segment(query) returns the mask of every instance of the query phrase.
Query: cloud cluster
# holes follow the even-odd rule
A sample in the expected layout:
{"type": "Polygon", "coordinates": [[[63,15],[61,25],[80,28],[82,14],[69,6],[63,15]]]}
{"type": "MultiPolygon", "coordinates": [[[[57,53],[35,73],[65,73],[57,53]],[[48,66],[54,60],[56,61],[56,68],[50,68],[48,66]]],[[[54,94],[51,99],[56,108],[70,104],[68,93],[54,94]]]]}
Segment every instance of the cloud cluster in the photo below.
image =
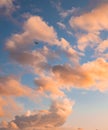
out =
{"type": "Polygon", "coordinates": [[[75,29],[76,30],[81,30],[85,33],[81,34],[77,34],[78,44],[78,48],[83,51],[88,46],[96,47],[94,46],[98,45],[95,43],[100,43],[102,40],[100,36],[101,31],[108,31],[108,13],[107,9],[108,7],[108,3],[103,3],[105,4],[101,4],[96,7],[96,8],[91,10],[91,12],[86,12],[83,14],[79,16],[71,17],[71,18],[69,22],[71,27],[75,29]]]}
{"type": "Polygon", "coordinates": [[[1,77],[0,75],[0,105],[1,103],[0,108],[0,117],[2,116],[6,117],[5,116],[9,117],[7,116],[11,116],[12,112],[14,115],[16,111],[20,111],[20,109],[21,107],[17,105],[17,104],[13,97],[19,97],[23,96],[22,97],[26,96],[29,97],[32,93],[32,89],[26,86],[21,84],[20,81],[19,81],[15,78],[11,76],[7,76],[1,77]],[[9,111],[6,110],[8,109],[9,111]]]}
{"type": "MultiPolygon", "coordinates": [[[[35,81],[36,87],[37,92],[50,93],[50,96],[55,96],[64,98],[66,97],[64,89],[69,90],[73,88],[82,89],[89,89],[103,91],[108,90],[107,82],[108,76],[108,63],[102,58],[97,58],[96,60],[80,65],[79,62],[80,57],[80,53],[75,50],[68,41],[64,38],[58,38],[57,33],[52,25],[51,26],[46,22],[39,16],[31,16],[24,22],[22,32],[14,34],[7,40],[6,44],[6,48],[9,52],[11,59],[24,66],[29,66],[33,68],[33,71],[36,75],[35,81]],[[57,61],[63,55],[65,56],[63,64],[58,64],[61,62],[57,61]],[[35,48],[35,42],[39,42],[40,46],[37,49],[38,43],[35,48]],[[51,62],[55,59],[56,63],[51,62]],[[65,60],[69,61],[66,65],[65,60]],[[51,49],[54,48],[54,51],[51,49]]],[[[73,103],[66,99],[61,100],[63,101],[54,101],[51,106],[48,110],[42,110],[37,112],[33,112],[29,111],[24,115],[20,116],[16,116],[15,119],[9,122],[3,122],[0,130],[12,130],[16,129],[23,130],[29,129],[44,130],[48,128],[53,129],[63,125],[70,114],[72,109],[73,103]]],[[[96,47],[95,51],[99,54],[105,52],[108,47],[107,40],[102,41],[100,37],[100,32],[103,30],[108,30],[108,14],[107,7],[108,9],[108,4],[103,4],[92,10],[91,12],[85,13],[80,16],[72,17],[69,22],[71,27],[77,30],[77,29],[83,31],[83,34],[77,33],[76,35],[78,39],[78,48],[83,51],[87,46],[96,47]],[[96,43],[100,43],[101,42],[97,47],[96,43]]],[[[25,96],[29,97],[32,93],[33,90],[26,86],[21,84],[19,81],[12,77],[0,77],[0,116],[4,116],[6,113],[6,106],[7,108],[11,105],[13,105],[13,108],[16,108],[16,104],[13,100],[9,99],[7,100],[7,97],[20,97],[25,96]],[[6,105],[8,100],[10,104],[6,105]]],[[[66,17],[75,11],[73,7],[72,10],[68,10],[67,12],[61,12],[62,17],[66,17]]],[[[66,29],[65,25],[59,22],[58,21],[58,25],[64,29],[66,29]]],[[[4,4],[0,4],[3,6],[6,6],[5,0],[4,0],[4,4]]]]}
{"type": "Polygon", "coordinates": [[[108,76],[107,72],[108,64],[104,59],[100,58],[96,60],[91,62],[86,63],[79,67],[73,68],[71,66],[67,65],[58,65],[53,67],[53,71],[56,76],[56,79],[65,86],[65,85],[69,85],[69,86],[82,88],[89,89],[91,88],[98,89],[101,91],[103,91],[107,89],[108,89],[107,83],[105,86],[105,84],[107,81],[108,76]],[[101,85],[98,84],[102,83],[101,84],[101,85]]]}
{"type": "Polygon", "coordinates": [[[54,94],[62,95],[63,96],[64,94],[62,90],[65,89],[70,89],[74,87],[75,88],[90,89],[102,91],[108,90],[107,82],[108,74],[108,64],[104,59],[100,58],[99,58],[94,61],[86,63],[81,66],[74,67],[68,64],[60,65],[56,65],[52,67],[52,73],[53,73],[52,77],[44,77],[35,80],[35,82],[38,86],[39,89],[44,91],[48,91],[54,94]]]}
{"type": "Polygon", "coordinates": [[[96,8],[94,9],[90,12],[82,14],[81,16],[73,17],[70,19],[70,23],[71,27],[80,29],[84,30],[88,32],[95,32],[103,30],[108,30],[108,14],[107,7],[108,9],[108,4],[103,4],[101,5],[100,5],[96,8]]]}
{"type": "Polygon", "coordinates": [[[102,57],[107,60],[108,58],[107,49],[108,51],[108,39],[104,40],[95,48],[95,55],[98,56],[102,57]]]}
{"type": "Polygon", "coordinates": [[[27,49],[28,45],[30,47],[35,41],[39,41],[47,43],[51,45],[55,45],[59,44],[59,42],[57,38],[57,34],[52,26],[50,26],[45,22],[43,20],[40,16],[30,16],[24,24],[23,27],[24,32],[23,30],[23,32],[19,34],[14,34],[7,42],[7,46],[6,44],[7,49],[12,50],[10,51],[15,50],[17,51],[18,48],[19,50],[23,48],[23,49],[27,49]]]}
{"type": "Polygon", "coordinates": [[[20,85],[22,84],[15,79],[16,78],[10,77],[0,77],[0,95],[6,96],[10,95],[17,96],[21,95],[19,96],[23,95],[21,96],[26,95],[29,93],[30,89],[23,85],[20,85]]]}
{"type": "Polygon", "coordinates": [[[79,56],[78,52],[74,49],[72,47],[68,41],[66,39],[62,38],[59,40],[57,36],[57,34],[53,27],[48,25],[41,17],[37,16],[30,16],[24,24],[23,27],[23,32],[18,34],[14,34],[8,39],[6,43],[6,47],[7,49],[10,53],[11,58],[21,64],[25,65],[37,66],[39,69],[39,66],[48,66],[47,63],[47,59],[57,57],[55,58],[59,57],[59,53],[56,52],[56,53],[47,47],[45,46],[41,49],[36,49],[36,51],[32,50],[32,49],[34,46],[34,42],[36,42],[37,41],[42,43],[42,45],[44,45],[43,43],[48,43],[45,45],[55,46],[55,45],[60,49],[58,50],[66,54],[67,58],[71,59],[71,61],[76,62],[74,61],[78,62],[79,60],[79,56]]]}
{"type": "Polygon", "coordinates": [[[21,116],[16,116],[15,119],[8,123],[4,121],[2,124],[2,128],[0,128],[0,130],[4,130],[5,128],[5,130],[18,129],[22,130],[28,128],[28,129],[32,128],[37,129],[52,128],[60,126],[64,124],[67,118],[70,114],[72,111],[72,107],[74,103],[68,100],[68,99],[64,99],[61,101],[54,101],[49,109],[50,110],[42,110],[35,113],[31,112],[28,113],[30,114],[26,114],[21,116]]]}

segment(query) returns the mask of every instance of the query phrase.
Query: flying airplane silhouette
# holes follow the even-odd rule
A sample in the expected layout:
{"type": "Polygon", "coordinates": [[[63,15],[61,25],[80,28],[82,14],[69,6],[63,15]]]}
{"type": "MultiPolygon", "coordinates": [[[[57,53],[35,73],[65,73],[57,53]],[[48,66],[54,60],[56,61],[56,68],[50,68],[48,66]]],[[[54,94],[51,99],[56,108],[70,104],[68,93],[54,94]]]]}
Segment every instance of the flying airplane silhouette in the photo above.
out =
{"type": "Polygon", "coordinates": [[[36,41],[33,43],[38,44],[40,44],[36,41]]]}

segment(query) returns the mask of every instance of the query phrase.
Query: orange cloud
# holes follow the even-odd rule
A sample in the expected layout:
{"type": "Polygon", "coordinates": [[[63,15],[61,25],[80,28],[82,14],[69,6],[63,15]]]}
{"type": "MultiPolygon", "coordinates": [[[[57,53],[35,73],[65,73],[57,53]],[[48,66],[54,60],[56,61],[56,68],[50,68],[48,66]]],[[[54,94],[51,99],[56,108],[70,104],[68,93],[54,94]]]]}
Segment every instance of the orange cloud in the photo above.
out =
{"type": "Polygon", "coordinates": [[[82,14],[81,16],[76,17],[72,17],[70,21],[70,24],[72,28],[76,28],[84,30],[88,32],[95,32],[103,30],[108,30],[108,19],[107,15],[108,17],[108,12],[107,7],[108,9],[108,4],[106,3],[104,4],[102,4],[98,6],[98,7],[94,9],[90,12],[82,14]]]}
{"type": "Polygon", "coordinates": [[[104,40],[97,46],[96,51],[96,53],[99,54],[103,54],[108,48],[108,40],[104,40]]]}
{"type": "Polygon", "coordinates": [[[59,88],[61,84],[60,85],[57,81],[56,83],[56,79],[53,77],[41,77],[43,78],[39,78],[35,79],[35,82],[38,87],[38,90],[43,92],[46,91],[50,92],[51,94],[55,94],[60,96],[64,96],[64,93],[58,89],[61,89],[59,88]]]}
{"type": "Polygon", "coordinates": [[[19,113],[20,114],[23,109],[23,107],[14,100],[16,99],[12,97],[0,96],[0,105],[1,103],[0,108],[0,117],[3,117],[5,119],[9,119],[13,117],[15,115],[19,113]]]}
{"type": "Polygon", "coordinates": [[[29,97],[33,96],[33,90],[30,88],[21,84],[20,82],[13,77],[11,75],[10,77],[8,76],[6,77],[5,75],[4,77],[0,77],[0,105],[1,103],[0,108],[0,118],[1,116],[6,117],[11,117],[15,114],[21,111],[19,110],[22,110],[22,107],[15,101],[15,97],[22,97],[24,96],[29,97]]]}
{"type": "Polygon", "coordinates": [[[5,112],[4,112],[3,108],[6,104],[6,102],[1,96],[0,99],[0,117],[4,116],[5,112]]]}
{"type": "Polygon", "coordinates": [[[11,51],[14,50],[19,50],[17,49],[21,50],[20,49],[22,50],[27,49],[28,46],[32,46],[32,45],[35,41],[39,41],[47,43],[51,45],[59,45],[60,43],[57,37],[57,34],[52,26],[49,26],[41,17],[37,16],[33,16],[29,17],[27,21],[26,20],[23,26],[23,32],[18,34],[14,34],[11,38],[7,40],[6,47],[7,49],[11,51]]]}
{"type": "Polygon", "coordinates": [[[66,39],[62,38],[59,40],[57,36],[57,34],[53,27],[48,25],[41,17],[37,16],[30,16],[25,22],[23,26],[23,32],[21,33],[12,35],[7,41],[6,43],[6,47],[10,54],[11,59],[12,59],[19,63],[20,64],[28,66],[32,68],[36,74],[40,75],[44,75],[45,72],[49,70],[49,72],[51,67],[48,62],[48,61],[56,58],[57,60],[61,52],[62,53],[73,63],[76,64],[78,64],[79,60],[79,56],[78,52],[74,49],[66,39]],[[42,46],[44,47],[41,49],[32,50],[31,48],[34,46],[34,42],[36,41],[40,41],[48,44],[52,46],[52,45],[56,45],[58,48],[57,52],[50,49],[46,46],[42,46]]]}
{"type": "Polygon", "coordinates": [[[96,90],[103,91],[108,90],[107,82],[108,74],[108,64],[104,59],[100,58],[97,59],[97,60],[83,64],[82,66],[72,67],[72,66],[67,64],[63,65],[56,65],[52,67],[53,76],[49,78],[50,77],[45,78],[47,77],[41,78],[41,77],[35,80],[35,82],[39,89],[44,91],[48,91],[52,93],[58,95],[56,94],[61,95],[62,93],[62,96],[65,95],[62,90],[65,89],[77,88],[88,89],[98,89],[96,90]]]}
{"type": "Polygon", "coordinates": [[[98,45],[97,43],[101,43],[102,41],[101,37],[100,36],[101,31],[107,31],[108,29],[108,13],[107,9],[108,7],[108,3],[103,3],[105,4],[101,4],[96,7],[96,8],[91,10],[90,12],[84,13],[83,14],[79,16],[71,17],[70,21],[69,22],[71,27],[77,31],[77,30],[81,30],[84,32],[81,34],[77,34],[78,46],[79,49],[83,51],[84,51],[87,46],[89,46],[93,48],[94,47],[98,45]]]}
{"type": "Polygon", "coordinates": [[[30,89],[25,86],[20,84],[15,78],[11,77],[0,77],[0,95],[5,96],[9,96],[7,95],[14,96],[21,96],[28,95],[28,94],[30,90],[30,89]]]}
{"type": "Polygon", "coordinates": [[[84,51],[87,46],[90,46],[92,48],[99,44],[101,42],[101,38],[99,37],[99,33],[97,32],[93,32],[95,33],[82,34],[78,34],[76,35],[78,40],[78,48],[82,51],[84,51]]]}
{"type": "Polygon", "coordinates": [[[49,109],[50,110],[42,110],[35,113],[32,113],[32,112],[28,115],[16,116],[15,119],[8,123],[7,122],[3,122],[2,124],[2,128],[0,128],[0,130],[6,129],[7,130],[16,129],[18,128],[20,130],[28,128],[29,129],[35,128],[36,129],[41,129],[52,128],[52,129],[56,127],[60,126],[64,124],[67,118],[70,114],[72,111],[72,107],[74,103],[68,100],[68,99],[64,99],[61,101],[62,100],[58,101],[54,101],[49,109]]]}

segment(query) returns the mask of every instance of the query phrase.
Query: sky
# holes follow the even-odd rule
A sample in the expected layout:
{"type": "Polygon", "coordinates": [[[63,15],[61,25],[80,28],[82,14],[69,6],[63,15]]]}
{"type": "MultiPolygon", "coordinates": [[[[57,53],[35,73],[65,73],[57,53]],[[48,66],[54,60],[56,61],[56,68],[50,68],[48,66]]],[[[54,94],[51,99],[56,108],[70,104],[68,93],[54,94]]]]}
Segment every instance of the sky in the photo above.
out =
{"type": "Polygon", "coordinates": [[[0,0],[0,130],[72,130],[108,130],[108,58],[108,0],[0,0]]]}

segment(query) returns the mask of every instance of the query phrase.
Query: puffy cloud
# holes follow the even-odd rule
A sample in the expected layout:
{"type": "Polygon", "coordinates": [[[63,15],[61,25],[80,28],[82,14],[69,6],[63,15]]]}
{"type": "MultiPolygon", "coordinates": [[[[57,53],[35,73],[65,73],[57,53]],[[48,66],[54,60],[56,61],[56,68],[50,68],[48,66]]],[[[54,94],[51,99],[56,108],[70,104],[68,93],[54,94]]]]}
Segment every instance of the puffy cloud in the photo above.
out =
{"type": "Polygon", "coordinates": [[[49,43],[50,44],[54,44],[52,45],[56,44],[54,45],[58,44],[57,35],[57,34],[52,26],[50,26],[44,21],[43,20],[41,17],[37,16],[33,16],[29,18],[27,22],[26,22],[24,26],[25,30],[29,30],[30,36],[32,33],[32,37],[37,40],[49,43]]]}
{"type": "Polygon", "coordinates": [[[25,30],[21,33],[12,35],[7,41],[6,43],[6,47],[9,52],[12,59],[23,65],[28,65],[34,68],[35,70],[35,71],[39,73],[42,70],[46,70],[44,69],[49,68],[49,65],[47,63],[47,59],[51,59],[56,57],[56,58],[58,57],[56,53],[53,51],[52,51],[45,46],[41,49],[32,50],[35,41],[39,41],[47,43],[51,45],[57,45],[62,44],[58,41],[57,36],[57,35],[53,27],[48,25],[41,17],[37,16],[32,16],[28,18],[28,20],[24,23],[23,30],[25,30]]]}
{"type": "Polygon", "coordinates": [[[77,37],[78,42],[77,40],[78,44],[78,48],[82,51],[84,51],[87,46],[90,46],[92,48],[99,44],[101,42],[101,38],[99,37],[99,33],[97,32],[93,33],[83,34],[78,34],[76,35],[77,37]],[[97,43],[98,43],[98,44],[97,45],[97,43]]]}
{"type": "Polygon", "coordinates": [[[13,1],[15,0],[1,0],[0,3],[0,9],[3,14],[5,12],[7,14],[11,13],[14,9],[13,1]]]}
{"type": "Polygon", "coordinates": [[[62,90],[65,89],[78,88],[96,90],[96,89],[102,92],[108,90],[107,82],[108,74],[108,64],[104,59],[100,58],[97,59],[97,60],[83,64],[82,66],[76,66],[72,67],[72,66],[68,64],[62,65],[56,65],[52,67],[52,71],[53,75],[52,77],[44,77],[46,78],[40,77],[40,78],[35,80],[35,82],[40,90],[47,91],[57,95],[61,95],[61,96],[65,95],[62,90]]]}
{"type": "Polygon", "coordinates": [[[88,32],[95,32],[103,30],[108,30],[108,14],[107,7],[108,9],[108,4],[103,4],[101,5],[100,5],[96,8],[94,9],[90,12],[82,14],[81,16],[73,17],[70,19],[70,24],[72,28],[76,28],[84,30],[88,32]]]}
{"type": "Polygon", "coordinates": [[[7,96],[9,97],[3,96],[0,95],[0,105],[1,103],[0,108],[0,117],[5,119],[9,119],[13,117],[15,115],[17,114],[15,113],[19,114],[17,113],[22,113],[20,112],[24,109],[23,108],[20,104],[19,105],[17,101],[16,103],[16,101],[13,97],[7,96]]]}
{"type": "Polygon", "coordinates": [[[13,121],[8,123],[9,122],[3,121],[1,122],[1,126],[0,130],[13,130],[20,129],[18,127],[13,121]]]}
{"type": "Polygon", "coordinates": [[[96,82],[92,85],[96,88],[94,89],[100,89],[98,90],[103,91],[108,90],[107,82],[108,74],[107,75],[108,68],[107,70],[108,66],[108,62],[107,62],[102,58],[98,58],[96,61],[89,63],[83,65],[83,69],[84,67],[86,71],[87,69],[88,71],[91,76],[91,78],[96,82]]]}
{"type": "Polygon", "coordinates": [[[0,77],[0,95],[5,96],[10,96],[8,95],[12,96],[10,95],[15,96],[19,96],[28,95],[28,94],[30,91],[30,89],[23,85],[18,82],[15,78],[11,77],[0,77]]]}
{"type": "Polygon", "coordinates": [[[35,79],[35,82],[38,87],[38,90],[42,92],[47,91],[51,93],[51,94],[55,94],[60,96],[64,96],[64,94],[61,90],[60,92],[60,88],[61,84],[57,82],[58,81],[54,78],[56,77],[41,77],[43,78],[39,78],[35,79]]]}
{"type": "Polygon", "coordinates": [[[1,103],[0,108],[0,117],[7,117],[7,118],[11,117],[15,114],[21,111],[22,110],[22,106],[21,106],[15,101],[15,97],[22,97],[26,96],[27,97],[31,97],[31,94],[33,94],[33,90],[30,88],[26,86],[21,84],[17,79],[11,76],[10,77],[8,76],[1,77],[0,75],[0,105],[1,103]]]}
{"type": "Polygon", "coordinates": [[[95,61],[89,62],[82,65],[81,67],[77,68],[73,68],[67,65],[63,66],[64,65],[60,65],[53,67],[53,72],[55,73],[56,77],[59,81],[60,82],[65,85],[67,85],[75,87],[75,86],[80,88],[84,88],[88,89],[93,88],[101,90],[99,91],[103,91],[107,89],[108,89],[107,84],[105,86],[105,84],[107,81],[108,75],[107,73],[108,69],[107,71],[108,64],[104,59],[100,58],[95,61]],[[98,84],[102,83],[101,84],[101,85],[98,84]]]}
{"type": "Polygon", "coordinates": [[[79,87],[77,86],[81,87],[84,86],[82,87],[86,86],[85,87],[90,85],[92,81],[92,80],[87,72],[84,71],[80,66],[76,67],[73,67],[69,65],[57,65],[55,66],[54,66],[52,70],[55,75],[55,76],[59,83],[61,83],[61,85],[67,88],[70,86],[71,87],[79,87]]]}
{"type": "Polygon", "coordinates": [[[98,45],[96,44],[102,42],[100,34],[102,30],[107,31],[108,29],[108,13],[107,9],[108,7],[108,3],[102,3],[100,4],[95,8],[90,11],[91,12],[86,12],[82,14],[79,16],[71,17],[70,21],[69,22],[71,27],[77,31],[77,30],[81,30],[82,32],[82,34],[80,35],[77,34],[78,46],[79,49],[83,51],[84,51],[87,46],[89,46],[93,48],[94,47],[98,45]]]}
{"type": "Polygon", "coordinates": [[[52,46],[56,45],[59,49],[60,50],[62,50],[65,54],[66,52],[67,57],[72,60],[76,59],[79,60],[78,58],[78,54],[77,53],[72,47],[68,41],[65,40],[67,39],[62,38],[59,40],[57,36],[57,34],[53,27],[48,25],[41,17],[37,16],[30,16],[27,21],[24,23],[23,28],[23,32],[21,33],[12,35],[7,41],[6,43],[6,47],[7,49],[10,53],[11,58],[20,63],[24,65],[28,65],[33,66],[40,68],[42,66],[48,66],[47,63],[47,59],[50,59],[60,57],[57,55],[57,51],[56,53],[45,46],[41,49],[36,49],[36,51],[33,51],[34,42],[36,41],[40,41],[48,44],[52,46]]]}
{"type": "Polygon", "coordinates": [[[18,50],[27,49],[27,46],[30,46],[28,47],[32,46],[32,44],[36,41],[41,41],[47,43],[49,43],[51,45],[55,45],[59,44],[57,37],[57,34],[52,26],[50,26],[44,21],[43,20],[41,17],[37,16],[31,16],[31,18],[30,16],[26,22],[25,22],[23,27],[24,31],[23,32],[19,34],[15,34],[7,41],[6,45],[7,49],[11,51],[14,50],[18,50]]]}
{"type": "MultiPolygon", "coordinates": [[[[23,28],[24,30],[25,31],[19,34],[13,34],[11,38],[7,40],[6,47],[10,52],[16,52],[30,49],[34,44],[32,44],[36,41],[40,41],[46,43],[48,43],[50,45],[56,45],[62,48],[64,48],[64,46],[63,42],[62,42],[64,38],[61,38],[61,40],[58,39],[57,34],[53,27],[48,25],[41,17],[37,16],[31,16],[31,18],[30,16],[26,22],[25,21],[23,28]]],[[[70,44],[69,42],[68,44],[70,44]]],[[[68,46],[69,48],[69,45],[68,46]]]]}
{"type": "Polygon", "coordinates": [[[62,100],[58,101],[54,101],[49,109],[50,110],[43,110],[39,111],[36,113],[32,113],[28,115],[16,116],[14,120],[8,123],[4,122],[2,126],[2,128],[0,128],[0,130],[6,129],[7,130],[11,130],[11,128],[16,128],[16,129],[18,128],[22,130],[22,129],[29,128],[27,129],[33,128],[38,129],[51,128],[60,126],[64,124],[67,118],[70,114],[72,111],[72,107],[74,103],[68,100],[68,99],[64,99],[61,101],[62,100]]]}

